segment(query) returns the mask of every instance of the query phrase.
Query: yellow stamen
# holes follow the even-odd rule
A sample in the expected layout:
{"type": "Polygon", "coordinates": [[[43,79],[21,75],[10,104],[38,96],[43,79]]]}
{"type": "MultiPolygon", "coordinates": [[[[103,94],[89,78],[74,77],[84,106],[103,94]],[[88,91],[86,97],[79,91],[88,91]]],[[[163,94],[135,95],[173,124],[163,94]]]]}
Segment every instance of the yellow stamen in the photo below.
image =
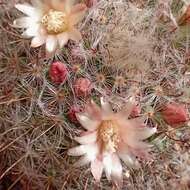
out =
{"type": "Polygon", "coordinates": [[[99,137],[100,137],[103,144],[102,145],[105,150],[111,152],[116,152],[117,146],[118,148],[119,139],[118,124],[114,121],[110,120],[106,120],[102,122],[99,129],[100,129],[99,132],[99,137]]]}
{"type": "Polygon", "coordinates": [[[67,30],[68,26],[68,21],[66,17],[66,14],[65,13],[60,11],[51,10],[46,14],[44,15],[41,22],[45,27],[47,31],[48,34],[58,34],[63,32],[67,30]]]}

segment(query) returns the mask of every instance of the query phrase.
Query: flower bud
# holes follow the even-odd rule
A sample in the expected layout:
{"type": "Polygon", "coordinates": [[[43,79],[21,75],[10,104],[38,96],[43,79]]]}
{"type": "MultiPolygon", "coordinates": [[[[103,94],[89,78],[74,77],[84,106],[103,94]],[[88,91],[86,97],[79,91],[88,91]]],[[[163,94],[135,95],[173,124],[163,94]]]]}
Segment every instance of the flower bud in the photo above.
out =
{"type": "Polygon", "coordinates": [[[74,89],[76,94],[76,96],[80,97],[84,97],[88,96],[91,92],[92,88],[92,85],[90,80],[86,78],[80,78],[76,80],[74,85],[74,89]]]}
{"type": "Polygon", "coordinates": [[[134,105],[134,106],[130,115],[132,117],[138,117],[139,116],[141,112],[141,108],[140,105],[134,105]]]}
{"type": "Polygon", "coordinates": [[[164,118],[165,122],[172,126],[174,125],[188,121],[189,117],[188,116],[188,111],[185,107],[184,105],[175,103],[168,103],[164,108],[162,112],[163,120],[164,118]]]}
{"type": "Polygon", "coordinates": [[[185,4],[181,11],[181,15],[178,21],[178,24],[179,26],[184,25],[188,23],[190,23],[190,5],[185,4]]]}
{"type": "Polygon", "coordinates": [[[68,111],[67,115],[70,121],[74,123],[78,123],[78,121],[76,115],[78,113],[81,111],[79,107],[74,105],[72,106],[71,106],[69,111],[68,111]]]}
{"type": "Polygon", "coordinates": [[[84,1],[87,7],[90,8],[96,5],[97,4],[97,0],[86,0],[84,1]]]}
{"type": "Polygon", "coordinates": [[[50,67],[49,74],[50,77],[52,82],[57,83],[55,84],[60,84],[66,81],[66,79],[68,75],[68,71],[66,65],[61,62],[57,61],[58,62],[53,62],[50,67]]]}

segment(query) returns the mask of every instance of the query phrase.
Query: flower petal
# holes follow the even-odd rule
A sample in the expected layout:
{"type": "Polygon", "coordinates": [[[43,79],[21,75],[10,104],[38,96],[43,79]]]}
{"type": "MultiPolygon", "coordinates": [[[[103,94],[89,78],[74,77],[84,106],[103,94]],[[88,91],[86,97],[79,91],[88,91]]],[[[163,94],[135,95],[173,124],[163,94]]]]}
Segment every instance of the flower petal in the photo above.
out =
{"type": "Polygon", "coordinates": [[[77,42],[81,40],[82,38],[81,33],[77,30],[75,28],[71,28],[68,32],[69,36],[69,40],[70,39],[77,42]]]}
{"type": "Polygon", "coordinates": [[[86,154],[88,156],[89,160],[93,161],[95,159],[98,152],[98,148],[97,144],[89,144],[87,145],[82,145],[72,148],[68,150],[68,155],[75,156],[80,156],[86,154]]]}
{"type": "Polygon", "coordinates": [[[52,8],[50,0],[42,0],[44,1],[40,0],[31,0],[32,5],[38,9],[39,10],[43,10],[40,12],[45,13],[46,12],[52,8]]]}
{"type": "Polygon", "coordinates": [[[43,4],[41,0],[31,0],[32,5],[35,7],[37,7],[42,8],[44,4],[43,4]]]}
{"type": "Polygon", "coordinates": [[[87,6],[83,3],[80,3],[76,4],[76,5],[72,7],[71,14],[77,14],[82,12],[86,10],[87,8],[87,6]]]}
{"type": "Polygon", "coordinates": [[[97,120],[101,120],[102,119],[101,114],[101,110],[99,106],[97,106],[97,105],[92,99],[88,105],[87,103],[86,109],[85,107],[87,114],[88,112],[89,116],[95,118],[97,120]]]}
{"type": "Polygon", "coordinates": [[[65,11],[65,3],[61,0],[51,0],[51,7],[56,10],[61,11],[65,11]]]}
{"type": "MultiPolygon", "coordinates": [[[[141,142],[141,138],[139,134],[138,133],[138,128],[133,127],[135,126],[130,126],[130,121],[127,126],[121,126],[120,129],[120,134],[122,139],[125,144],[133,148],[137,148],[146,149],[151,147],[151,145],[149,145],[149,144],[142,141],[141,142]]],[[[139,126],[139,130],[141,130],[140,128],[139,126]]]]}
{"type": "Polygon", "coordinates": [[[39,24],[31,24],[33,25],[29,25],[31,26],[25,30],[22,35],[25,37],[30,37],[37,36],[39,32],[40,26],[39,24]]]}
{"type": "Polygon", "coordinates": [[[68,150],[68,155],[73,156],[80,156],[86,153],[87,151],[86,146],[85,145],[82,145],[75,147],[68,150]]]}
{"type": "Polygon", "coordinates": [[[106,175],[107,179],[110,181],[111,180],[111,176],[112,164],[112,160],[110,155],[106,155],[103,159],[104,168],[106,175]]]}
{"type": "Polygon", "coordinates": [[[111,175],[112,179],[118,188],[119,188],[121,187],[123,182],[122,173],[122,166],[120,160],[116,154],[113,154],[112,157],[112,168],[111,175]]]}
{"type": "Polygon", "coordinates": [[[67,44],[67,43],[69,39],[69,37],[68,33],[64,33],[57,35],[57,37],[59,45],[60,49],[61,48],[66,44],[67,44]]]}
{"type": "Polygon", "coordinates": [[[143,115],[142,117],[138,117],[133,119],[127,120],[130,121],[132,127],[133,126],[135,128],[139,128],[143,127],[144,123],[144,122],[146,119],[143,115]]]}
{"type": "Polygon", "coordinates": [[[135,100],[132,98],[131,97],[130,102],[129,100],[126,104],[118,114],[120,116],[127,119],[131,113],[133,108],[135,105],[135,100]]]}
{"type": "Polygon", "coordinates": [[[137,158],[136,160],[135,154],[134,156],[132,151],[131,153],[131,148],[127,145],[122,142],[122,143],[119,144],[118,151],[117,150],[118,155],[126,165],[132,168],[139,168],[139,164],[137,158]]]}
{"type": "Polygon", "coordinates": [[[153,145],[147,143],[142,141],[140,141],[137,139],[134,138],[136,137],[131,137],[133,138],[128,138],[128,141],[125,142],[131,147],[135,149],[135,148],[138,149],[144,149],[145,150],[151,148],[153,145]]]}
{"type": "Polygon", "coordinates": [[[23,13],[29,16],[31,16],[35,14],[36,9],[29,4],[27,3],[23,4],[16,4],[15,7],[16,8],[23,13]]]}
{"type": "Polygon", "coordinates": [[[97,182],[99,182],[103,171],[103,164],[99,159],[95,159],[92,163],[91,161],[91,171],[93,176],[97,182]]]}
{"type": "Polygon", "coordinates": [[[112,114],[113,112],[111,106],[105,99],[106,98],[101,97],[100,101],[101,101],[102,112],[104,112],[102,114],[106,116],[112,114]]]}
{"type": "Polygon", "coordinates": [[[51,53],[55,51],[57,46],[57,38],[55,36],[51,35],[49,35],[46,40],[46,48],[47,52],[51,53]]]}
{"type": "Polygon", "coordinates": [[[91,161],[87,155],[86,155],[82,157],[74,164],[74,166],[79,167],[83,166],[89,163],[91,162],[89,161],[91,161]]]}
{"type": "Polygon", "coordinates": [[[16,8],[23,13],[31,17],[33,17],[31,18],[35,21],[39,21],[43,14],[41,10],[40,12],[40,9],[36,9],[36,8],[27,3],[23,3],[25,4],[16,4],[15,7],[16,8]]]}
{"type": "Polygon", "coordinates": [[[118,154],[119,156],[126,165],[133,168],[137,168],[139,167],[138,163],[139,164],[137,160],[133,157],[132,158],[129,154],[119,153],[118,154]]]}
{"type": "Polygon", "coordinates": [[[33,20],[29,17],[21,17],[21,18],[14,20],[13,25],[15,26],[13,27],[22,28],[26,28],[30,26],[32,21],[33,20]]]}
{"type": "Polygon", "coordinates": [[[86,154],[91,161],[94,161],[96,158],[98,154],[99,150],[99,148],[97,144],[96,143],[94,144],[86,145],[87,149],[86,147],[87,151],[87,153],[86,154]]]}
{"type": "Polygon", "coordinates": [[[143,128],[136,129],[136,133],[137,139],[143,140],[148,138],[154,134],[156,133],[157,129],[156,128],[142,127],[143,128]]]}
{"type": "Polygon", "coordinates": [[[99,121],[95,120],[92,120],[83,114],[78,114],[80,113],[76,114],[76,116],[78,120],[84,128],[90,131],[91,131],[95,130],[98,126],[99,125],[99,121]]]}
{"type": "Polygon", "coordinates": [[[35,47],[33,48],[38,47],[45,43],[46,39],[44,36],[37,36],[33,38],[31,42],[31,47],[35,47]]]}
{"type": "Polygon", "coordinates": [[[83,19],[85,12],[87,9],[86,5],[81,3],[76,5],[72,8],[71,13],[69,17],[70,23],[73,25],[77,24],[79,22],[83,19]]]}
{"type": "Polygon", "coordinates": [[[144,149],[140,147],[141,148],[136,147],[138,148],[134,148],[130,147],[130,152],[135,156],[141,158],[145,160],[150,161],[153,159],[153,156],[149,154],[149,151],[148,153],[149,149],[148,148],[144,148],[144,149]]]}
{"type": "Polygon", "coordinates": [[[64,1],[65,6],[65,10],[67,13],[71,13],[70,12],[75,1],[76,0],[64,0],[65,2],[64,1]]]}
{"type": "Polygon", "coordinates": [[[94,132],[90,133],[86,135],[79,137],[75,137],[75,139],[78,143],[83,144],[87,144],[94,143],[97,139],[97,132],[94,132]]]}

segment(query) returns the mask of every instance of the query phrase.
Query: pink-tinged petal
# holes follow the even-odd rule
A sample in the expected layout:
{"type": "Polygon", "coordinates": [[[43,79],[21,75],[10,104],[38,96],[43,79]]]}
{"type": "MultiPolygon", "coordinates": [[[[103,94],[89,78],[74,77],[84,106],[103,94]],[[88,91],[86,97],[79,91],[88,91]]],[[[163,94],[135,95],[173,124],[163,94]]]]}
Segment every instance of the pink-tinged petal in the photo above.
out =
{"type": "Polygon", "coordinates": [[[46,40],[47,39],[43,36],[37,36],[33,38],[31,42],[31,47],[34,47],[35,48],[40,46],[44,44],[46,40]]]}
{"type": "Polygon", "coordinates": [[[64,0],[65,2],[64,1],[65,7],[65,9],[66,13],[70,13],[71,10],[75,1],[73,0],[64,0]]]}
{"type": "Polygon", "coordinates": [[[35,7],[39,7],[40,8],[44,5],[41,0],[31,0],[32,5],[35,7]]]}
{"type": "Polygon", "coordinates": [[[83,19],[85,12],[87,9],[86,5],[81,3],[82,4],[78,4],[73,7],[70,14],[69,19],[70,23],[73,25],[77,24],[79,22],[83,19]]]}
{"type": "Polygon", "coordinates": [[[33,0],[31,1],[33,6],[37,8],[38,10],[42,10],[42,12],[43,14],[50,10],[51,9],[52,9],[51,3],[50,0],[42,0],[44,1],[40,0],[33,0]]]}
{"type": "Polygon", "coordinates": [[[89,161],[91,161],[87,155],[86,155],[82,157],[74,164],[74,166],[79,167],[81,167],[89,163],[91,162],[89,161]]]}
{"type": "MultiPolygon", "coordinates": [[[[121,120],[118,120],[119,126],[120,124],[120,129],[119,133],[122,140],[125,144],[135,148],[136,147],[148,148],[150,147],[148,143],[142,142],[141,139],[143,139],[149,135],[150,134],[143,134],[143,132],[141,133],[142,135],[142,137],[140,136],[140,131],[143,131],[143,128],[147,129],[143,126],[141,127],[135,126],[135,124],[138,125],[137,123],[132,123],[131,120],[129,120],[125,122],[121,121],[123,119],[119,119],[121,120]]],[[[152,131],[155,132],[155,129],[152,131]]]]}
{"type": "Polygon", "coordinates": [[[94,143],[97,139],[97,132],[93,132],[91,133],[90,133],[86,135],[79,137],[75,137],[74,140],[81,144],[89,144],[94,143]]]}
{"type": "Polygon", "coordinates": [[[34,24],[32,25],[24,31],[22,35],[25,37],[30,37],[37,36],[39,32],[40,26],[39,24],[34,24]]]}
{"type": "Polygon", "coordinates": [[[51,0],[51,7],[56,10],[60,11],[64,11],[65,9],[65,2],[64,4],[63,0],[51,0]]]}
{"type": "Polygon", "coordinates": [[[156,133],[157,129],[155,128],[151,128],[147,127],[144,125],[139,125],[141,124],[135,121],[129,120],[124,124],[120,119],[119,123],[121,127],[120,126],[121,135],[123,139],[130,138],[132,138],[136,140],[143,140],[148,138],[154,134],[156,133]]]}
{"type": "Polygon", "coordinates": [[[119,157],[115,154],[113,154],[112,157],[112,167],[111,176],[113,181],[119,189],[120,187],[121,189],[121,187],[123,183],[122,171],[122,167],[119,157]]]}
{"type": "Polygon", "coordinates": [[[90,131],[94,131],[99,126],[100,122],[97,120],[92,120],[88,117],[83,114],[78,114],[80,113],[76,114],[76,116],[81,125],[86,129],[90,131]]]}
{"type": "Polygon", "coordinates": [[[69,40],[70,39],[77,42],[81,40],[82,38],[81,34],[77,29],[73,28],[71,28],[68,32],[69,36],[69,40]]]}
{"type": "Polygon", "coordinates": [[[145,149],[149,149],[154,145],[149,144],[145,142],[140,141],[130,138],[128,141],[128,145],[132,147],[133,148],[142,149],[147,150],[145,149]]]}
{"type": "Polygon", "coordinates": [[[145,160],[150,161],[154,158],[149,154],[148,149],[136,148],[132,148],[131,146],[130,151],[131,153],[136,156],[140,158],[145,160]]]}
{"type": "Polygon", "coordinates": [[[133,108],[135,105],[135,101],[132,97],[130,100],[130,102],[129,100],[126,104],[118,114],[118,116],[123,117],[121,118],[126,118],[127,119],[131,113],[133,109],[133,108]]]}
{"type": "Polygon", "coordinates": [[[43,14],[43,12],[39,9],[37,9],[29,4],[25,3],[26,4],[16,4],[15,7],[16,8],[20,11],[29,16],[34,20],[32,21],[39,21],[41,18],[43,14]]]}
{"type": "Polygon", "coordinates": [[[30,26],[32,21],[33,20],[29,17],[21,17],[21,18],[14,20],[13,25],[14,27],[21,28],[26,28],[30,26]]]}
{"type": "Polygon", "coordinates": [[[151,145],[148,145],[150,144],[144,142],[139,139],[140,138],[137,133],[133,128],[134,127],[121,127],[120,130],[120,134],[123,142],[127,145],[131,147],[135,148],[139,147],[138,148],[146,149],[151,147],[151,145]]]}
{"type": "Polygon", "coordinates": [[[96,157],[98,153],[98,148],[97,144],[90,144],[86,145],[82,145],[72,148],[68,150],[68,155],[75,156],[80,156],[86,154],[86,156],[87,156],[89,160],[93,161],[96,157]]]}
{"type": "Polygon", "coordinates": [[[118,115],[118,122],[121,127],[122,125],[123,130],[126,131],[132,132],[139,129],[140,128],[144,128],[146,126],[144,122],[147,119],[144,117],[139,117],[131,119],[127,119],[123,117],[120,116],[122,115],[118,115]]]}
{"type": "Polygon", "coordinates": [[[81,3],[77,4],[76,5],[72,7],[71,14],[76,14],[84,11],[88,8],[87,7],[85,4],[81,3]]]}
{"type": "Polygon", "coordinates": [[[68,155],[73,156],[80,156],[86,153],[87,151],[86,146],[85,145],[82,145],[75,147],[68,150],[68,155]]]}
{"type": "Polygon", "coordinates": [[[33,16],[35,14],[36,10],[36,9],[29,4],[27,3],[23,4],[16,4],[15,7],[17,9],[23,13],[29,16],[33,16]]]}
{"type": "Polygon", "coordinates": [[[132,168],[139,168],[139,164],[136,158],[136,155],[132,155],[134,154],[130,151],[131,149],[130,147],[122,142],[119,144],[118,151],[118,155],[124,163],[128,166],[132,168]]]}
{"type": "Polygon", "coordinates": [[[157,129],[155,128],[151,128],[145,127],[143,128],[135,129],[136,133],[135,131],[136,135],[136,138],[140,140],[143,140],[148,138],[157,132],[157,129]]]}
{"type": "Polygon", "coordinates": [[[60,49],[61,48],[65,45],[66,45],[69,39],[69,37],[68,33],[63,33],[58,35],[57,36],[58,41],[59,45],[60,49]]]}
{"type": "Polygon", "coordinates": [[[111,106],[105,99],[106,98],[101,97],[100,102],[101,100],[102,114],[106,116],[107,116],[113,113],[111,106]]]}
{"type": "Polygon", "coordinates": [[[103,165],[102,161],[98,160],[100,159],[96,159],[92,162],[91,163],[91,171],[93,176],[97,182],[99,182],[101,178],[103,170],[103,165]]]}
{"type": "Polygon", "coordinates": [[[137,128],[139,128],[140,126],[140,128],[144,126],[144,123],[146,119],[143,115],[142,117],[138,117],[133,119],[127,120],[130,121],[132,127],[137,128]]]}
{"type": "Polygon", "coordinates": [[[112,166],[113,165],[111,155],[106,155],[103,159],[104,171],[105,169],[106,176],[109,181],[111,180],[111,176],[112,166]]]}
{"type": "Polygon", "coordinates": [[[126,165],[132,168],[138,168],[139,166],[139,164],[137,160],[133,157],[128,154],[122,153],[118,153],[119,156],[126,165]]]}
{"type": "Polygon", "coordinates": [[[55,36],[51,35],[49,35],[46,40],[46,48],[47,52],[51,53],[55,51],[57,46],[57,38],[55,36]]]}
{"type": "Polygon", "coordinates": [[[82,131],[80,134],[80,136],[83,136],[88,135],[92,133],[92,131],[82,131]]]}
{"type": "Polygon", "coordinates": [[[101,110],[99,106],[97,106],[97,105],[92,99],[87,105],[85,109],[86,109],[86,111],[90,116],[91,117],[95,118],[97,120],[101,120],[102,118],[101,114],[101,110]]]}
{"type": "Polygon", "coordinates": [[[95,143],[96,144],[92,144],[86,145],[87,149],[87,153],[86,154],[91,161],[94,161],[96,158],[99,152],[99,148],[97,144],[95,143]]]}

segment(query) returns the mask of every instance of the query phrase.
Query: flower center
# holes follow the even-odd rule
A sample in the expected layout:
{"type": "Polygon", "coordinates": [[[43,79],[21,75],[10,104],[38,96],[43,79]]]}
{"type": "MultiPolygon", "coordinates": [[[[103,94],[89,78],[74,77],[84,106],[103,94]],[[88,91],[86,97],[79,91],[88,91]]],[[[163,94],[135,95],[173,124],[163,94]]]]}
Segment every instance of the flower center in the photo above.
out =
{"type": "Polygon", "coordinates": [[[66,14],[60,11],[51,10],[46,14],[44,15],[41,22],[45,27],[49,35],[50,34],[58,34],[63,32],[67,30],[68,26],[68,21],[66,17],[66,14]]]}
{"type": "Polygon", "coordinates": [[[106,120],[101,123],[99,132],[99,136],[102,141],[102,146],[103,146],[102,148],[107,151],[110,152],[116,152],[117,146],[118,148],[119,138],[118,125],[115,121],[111,120],[106,120]]]}

